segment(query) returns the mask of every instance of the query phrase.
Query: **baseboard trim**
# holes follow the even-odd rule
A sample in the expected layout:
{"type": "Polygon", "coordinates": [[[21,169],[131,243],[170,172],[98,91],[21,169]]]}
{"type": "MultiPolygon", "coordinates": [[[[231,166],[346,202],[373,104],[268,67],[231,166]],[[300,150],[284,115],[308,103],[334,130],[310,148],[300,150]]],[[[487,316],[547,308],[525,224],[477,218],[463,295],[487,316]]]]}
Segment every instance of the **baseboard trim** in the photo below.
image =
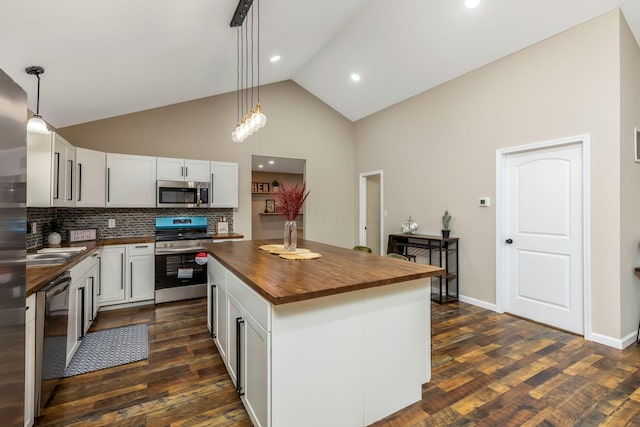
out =
{"type": "Polygon", "coordinates": [[[466,303],[483,308],[489,310],[496,312],[497,307],[496,304],[492,304],[481,300],[476,299],[462,295],[459,295],[459,301],[466,303]]]}
{"type": "Polygon", "coordinates": [[[618,339],[595,333],[592,333],[591,340],[594,342],[601,344],[621,350],[636,342],[636,332],[634,332],[629,334],[621,339],[618,339]]]}

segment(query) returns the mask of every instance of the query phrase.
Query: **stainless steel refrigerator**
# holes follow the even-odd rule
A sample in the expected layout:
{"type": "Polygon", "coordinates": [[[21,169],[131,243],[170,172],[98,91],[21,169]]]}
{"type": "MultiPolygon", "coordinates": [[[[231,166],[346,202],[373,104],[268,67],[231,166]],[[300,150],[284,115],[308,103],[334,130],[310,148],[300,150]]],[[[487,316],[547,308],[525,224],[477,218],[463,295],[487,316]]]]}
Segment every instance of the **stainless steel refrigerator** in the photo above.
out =
{"type": "Polygon", "coordinates": [[[26,94],[10,77],[0,70],[0,426],[22,426],[24,413],[25,346],[26,236],[26,135],[27,103],[26,94]]]}

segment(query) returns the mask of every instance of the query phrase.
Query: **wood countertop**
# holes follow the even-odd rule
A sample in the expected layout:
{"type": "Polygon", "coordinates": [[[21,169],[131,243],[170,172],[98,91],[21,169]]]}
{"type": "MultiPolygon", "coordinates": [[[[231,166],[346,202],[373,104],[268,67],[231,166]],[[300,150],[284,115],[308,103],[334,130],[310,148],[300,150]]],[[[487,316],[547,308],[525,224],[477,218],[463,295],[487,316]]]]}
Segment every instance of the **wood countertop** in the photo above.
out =
{"type": "Polygon", "coordinates": [[[282,240],[253,240],[207,244],[202,245],[205,250],[272,304],[277,305],[327,296],[347,292],[381,286],[444,274],[443,268],[395,259],[306,240],[298,239],[298,248],[305,248],[322,255],[320,259],[298,261],[282,259],[278,256],[259,249],[260,246],[268,244],[281,244],[282,240]]]}
{"type": "Polygon", "coordinates": [[[220,234],[215,233],[210,235],[214,240],[235,239],[243,239],[245,235],[234,233],[224,233],[220,234]]]}
{"type": "MultiPolygon", "coordinates": [[[[71,258],[66,262],[60,265],[36,266],[28,266],[26,270],[26,297],[38,291],[45,285],[89,256],[102,246],[131,244],[138,243],[155,243],[155,236],[141,236],[139,237],[130,237],[122,238],[102,239],[94,241],[87,241],[61,245],[61,247],[81,247],[85,246],[87,249],[71,258]]],[[[36,252],[34,249],[27,252],[32,253],[36,252]]]]}

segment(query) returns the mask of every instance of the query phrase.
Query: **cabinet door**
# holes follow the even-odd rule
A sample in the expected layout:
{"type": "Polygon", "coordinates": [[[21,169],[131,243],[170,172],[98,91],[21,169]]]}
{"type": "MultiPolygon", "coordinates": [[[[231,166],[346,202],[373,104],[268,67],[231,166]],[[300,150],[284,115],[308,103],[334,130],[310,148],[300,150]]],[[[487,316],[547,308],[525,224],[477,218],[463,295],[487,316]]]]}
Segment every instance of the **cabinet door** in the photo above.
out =
{"type": "Polygon", "coordinates": [[[85,336],[88,331],[95,318],[97,311],[96,295],[97,291],[97,278],[99,270],[96,264],[87,274],[85,289],[85,298],[84,321],[84,330],[85,336]]]}
{"type": "Polygon", "coordinates": [[[51,205],[56,207],[61,206],[67,206],[68,201],[66,191],[68,182],[67,177],[67,165],[68,161],[67,156],[67,149],[69,145],[63,138],[56,134],[52,134],[53,139],[52,162],[51,193],[51,205]]]}
{"type": "MultiPolygon", "coordinates": [[[[216,313],[216,319],[215,324],[217,327],[215,341],[219,352],[223,361],[227,363],[228,345],[228,326],[229,324],[227,314],[227,294],[222,286],[217,286],[217,295],[215,300],[216,306],[215,315],[216,313]]],[[[235,325],[235,319],[234,321],[234,327],[235,325]]]]}
{"type": "Polygon", "coordinates": [[[247,410],[256,427],[268,427],[269,415],[268,395],[270,388],[270,336],[251,315],[245,312],[244,317],[245,323],[242,332],[242,339],[244,344],[242,348],[242,357],[243,369],[242,378],[244,394],[243,399],[247,410]]]}
{"type": "Polygon", "coordinates": [[[185,163],[184,159],[170,158],[158,157],[156,161],[157,163],[157,180],[163,180],[184,181],[186,176],[185,171],[185,163]]]}
{"type": "Polygon", "coordinates": [[[107,207],[156,207],[156,158],[147,156],[139,156],[107,153],[107,207]]]}
{"type": "Polygon", "coordinates": [[[75,206],[75,203],[77,195],[77,184],[76,161],[76,148],[68,144],[66,151],[66,167],[64,172],[65,174],[65,202],[64,206],[71,207],[75,206]]]}
{"type": "Polygon", "coordinates": [[[129,267],[130,271],[129,280],[130,283],[128,301],[141,301],[154,299],[155,293],[154,283],[155,265],[155,259],[154,255],[142,255],[129,258],[129,267]]]}
{"type": "Polygon", "coordinates": [[[77,189],[75,198],[77,207],[105,207],[106,199],[106,153],[80,148],[76,148],[76,163],[77,189]]]}
{"type": "Polygon", "coordinates": [[[35,294],[32,294],[27,300],[26,326],[25,333],[25,388],[24,411],[24,427],[29,427],[33,426],[35,417],[35,362],[36,356],[35,352],[36,330],[35,313],[36,309],[35,304],[35,294]]]}
{"type": "Polygon", "coordinates": [[[53,169],[53,148],[52,135],[35,134],[27,131],[27,207],[50,207],[52,202],[52,178],[54,174],[53,169]]]}
{"type": "Polygon", "coordinates": [[[211,207],[215,207],[238,208],[238,164],[225,162],[210,162],[211,174],[211,207]]]}
{"type": "Polygon", "coordinates": [[[192,160],[185,160],[185,180],[189,181],[202,182],[209,182],[210,165],[210,161],[192,160]]]}
{"type": "Polygon", "coordinates": [[[84,307],[85,285],[86,276],[79,280],[73,281],[69,288],[69,306],[67,332],[66,361],[66,367],[69,364],[84,334],[84,307]]]}
{"type": "Polygon", "coordinates": [[[227,366],[233,383],[238,387],[236,380],[239,366],[241,368],[238,351],[238,332],[242,333],[243,328],[242,321],[242,307],[231,294],[227,293],[227,325],[228,329],[227,366]]]}
{"type": "Polygon", "coordinates": [[[126,251],[124,246],[109,246],[101,249],[100,254],[100,278],[98,286],[98,305],[104,305],[121,303],[125,302],[125,259],[126,251]]]}

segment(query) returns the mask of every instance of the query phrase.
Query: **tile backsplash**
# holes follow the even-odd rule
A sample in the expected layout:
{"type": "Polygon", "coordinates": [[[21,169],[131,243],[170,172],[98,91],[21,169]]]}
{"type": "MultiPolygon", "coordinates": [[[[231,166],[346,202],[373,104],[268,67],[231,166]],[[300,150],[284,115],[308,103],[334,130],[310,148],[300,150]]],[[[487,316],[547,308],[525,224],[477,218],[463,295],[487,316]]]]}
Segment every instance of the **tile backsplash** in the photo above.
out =
{"type": "Polygon", "coordinates": [[[27,217],[30,222],[37,222],[37,232],[33,234],[27,234],[27,248],[33,248],[46,244],[46,237],[48,233],[48,223],[55,218],[59,218],[63,221],[64,227],[62,234],[63,242],[67,241],[68,229],[98,228],[98,238],[111,238],[155,235],[155,217],[184,216],[206,216],[208,220],[208,233],[215,233],[215,223],[223,218],[229,223],[229,230],[234,232],[233,221],[233,208],[203,208],[199,209],[157,208],[27,208],[27,217]],[[108,219],[115,219],[116,228],[108,228],[108,219]]]}

